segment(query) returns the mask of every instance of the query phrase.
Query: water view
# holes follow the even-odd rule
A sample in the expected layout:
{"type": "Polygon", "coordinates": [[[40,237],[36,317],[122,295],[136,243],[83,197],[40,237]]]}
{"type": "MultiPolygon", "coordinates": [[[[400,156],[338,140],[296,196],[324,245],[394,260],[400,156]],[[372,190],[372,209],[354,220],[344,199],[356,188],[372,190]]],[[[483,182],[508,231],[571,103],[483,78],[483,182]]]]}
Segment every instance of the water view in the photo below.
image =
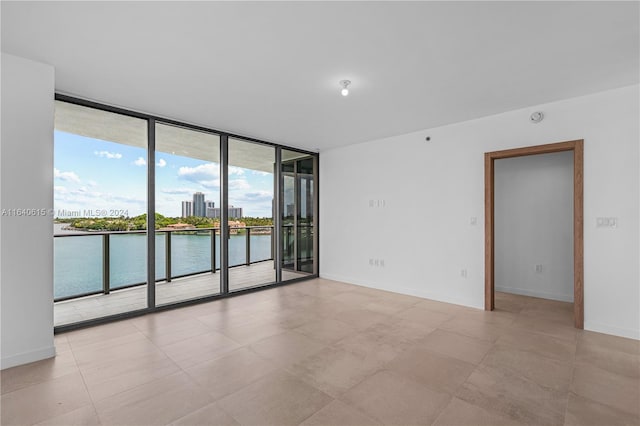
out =
{"type": "MultiPolygon", "coordinates": [[[[81,236],[54,238],[54,295],[56,299],[102,290],[102,252],[103,236],[88,234],[81,236]]],[[[110,288],[114,289],[146,282],[146,234],[110,234],[110,288]]],[[[173,233],[171,237],[171,261],[172,277],[210,271],[211,267],[211,234],[187,234],[173,233]]],[[[271,259],[271,235],[250,235],[251,262],[271,259]]],[[[229,242],[229,265],[233,266],[246,264],[246,235],[231,235],[229,242]]],[[[166,279],[165,248],[165,233],[157,233],[156,238],[156,279],[166,279]]],[[[216,268],[220,268],[220,236],[216,235],[216,268]]]]}

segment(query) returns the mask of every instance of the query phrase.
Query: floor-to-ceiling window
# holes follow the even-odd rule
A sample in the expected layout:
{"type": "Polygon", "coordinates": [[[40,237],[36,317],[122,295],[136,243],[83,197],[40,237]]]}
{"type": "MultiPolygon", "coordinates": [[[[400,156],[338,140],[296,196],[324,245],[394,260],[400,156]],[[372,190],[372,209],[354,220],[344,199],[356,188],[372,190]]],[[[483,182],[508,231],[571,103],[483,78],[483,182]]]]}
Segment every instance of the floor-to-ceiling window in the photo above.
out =
{"type": "Polygon", "coordinates": [[[275,147],[241,140],[230,137],[228,143],[229,163],[227,174],[229,206],[228,211],[229,235],[228,239],[229,255],[229,287],[230,291],[276,282],[276,270],[274,262],[273,232],[275,147]],[[247,273],[247,266],[253,273],[247,273]]]}
{"type": "Polygon", "coordinates": [[[216,273],[220,266],[220,214],[220,139],[219,135],[161,123],[155,125],[155,232],[156,260],[155,264],[156,286],[156,305],[162,305],[220,293],[220,273],[216,273]]]}
{"type": "Polygon", "coordinates": [[[317,155],[195,126],[58,95],[56,103],[54,257],[55,267],[55,326],[59,329],[140,312],[150,312],[168,305],[225,296],[251,288],[272,285],[298,278],[317,276],[317,155]]]}
{"type": "Polygon", "coordinates": [[[141,119],[57,101],[56,106],[54,141],[54,272],[55,325],[63,325],[146,308],[147,259],[146,230],[147,195],[147,122],[141,119]]]}

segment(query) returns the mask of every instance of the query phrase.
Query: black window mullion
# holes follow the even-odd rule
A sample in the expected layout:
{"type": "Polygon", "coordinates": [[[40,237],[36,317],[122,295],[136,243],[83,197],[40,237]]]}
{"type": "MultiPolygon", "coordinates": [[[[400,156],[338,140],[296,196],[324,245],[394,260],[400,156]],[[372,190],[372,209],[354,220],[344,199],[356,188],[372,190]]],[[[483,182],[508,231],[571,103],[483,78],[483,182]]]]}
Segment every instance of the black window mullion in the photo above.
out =
{"type": "Polygon", "coordinates": [[[220,195],[221,199],[220,220],[220,255],[221,262],[220,266],[221,276],[221,280],[220,285],[222,294],[229,294],[229,245],[228,208],[229,205],[228,200],[228,137],[225,133],[220,136],[220,195]]]}
{"type": "Polygon", "coordinates": [[[147,305],[149,309],[154,309],[156,304],[155,301],[155,210],[155,119],[151,118],[147,120],[148,124],[148,129],[147,133],[148,140],[147,171],[147,305]]]}

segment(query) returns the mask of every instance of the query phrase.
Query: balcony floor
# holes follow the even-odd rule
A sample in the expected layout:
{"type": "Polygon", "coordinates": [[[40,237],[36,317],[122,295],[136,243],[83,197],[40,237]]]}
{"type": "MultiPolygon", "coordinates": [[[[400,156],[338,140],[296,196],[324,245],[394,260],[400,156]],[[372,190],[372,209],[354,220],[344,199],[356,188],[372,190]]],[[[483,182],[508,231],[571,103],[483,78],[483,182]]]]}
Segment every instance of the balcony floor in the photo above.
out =
{"type": "MultiPolygon", "coordinates": [[[[114,291],[107,295],[101,294],[63,301],[54,303],[54,325],[59,326],[135,310],[147,308],[147,285],[114,291]]],[[[156,305],[163,305],[213,295],[220,293],[220,271],[214,274],[208,273],[174,279],[170,283],[164,282],[156,283],[156,305]]],[[[231,291],[275,282],[275,270],[273,261],[265,261],[246,266],[242,266],[230,268],[229,285],[231,291]]],[[[283,282],[308,275],[283,269],[283,282]]]]}

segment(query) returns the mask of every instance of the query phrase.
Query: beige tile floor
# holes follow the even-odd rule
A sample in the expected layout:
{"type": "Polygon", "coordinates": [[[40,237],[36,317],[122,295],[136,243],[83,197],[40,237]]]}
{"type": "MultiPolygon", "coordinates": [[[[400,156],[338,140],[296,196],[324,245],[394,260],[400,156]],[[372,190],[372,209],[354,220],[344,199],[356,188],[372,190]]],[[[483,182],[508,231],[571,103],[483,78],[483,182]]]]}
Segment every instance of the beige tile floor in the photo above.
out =
{"type": "Polygon", "coordinates": [[[493,313],[340,283],[318,279],[55,336],[58,357],[2,371],[1,424],[6,425],[48,424],[53,425],[411,425],[640,425],[640,342],[572,328],[571,304],[499,293],[493,313]]]}

